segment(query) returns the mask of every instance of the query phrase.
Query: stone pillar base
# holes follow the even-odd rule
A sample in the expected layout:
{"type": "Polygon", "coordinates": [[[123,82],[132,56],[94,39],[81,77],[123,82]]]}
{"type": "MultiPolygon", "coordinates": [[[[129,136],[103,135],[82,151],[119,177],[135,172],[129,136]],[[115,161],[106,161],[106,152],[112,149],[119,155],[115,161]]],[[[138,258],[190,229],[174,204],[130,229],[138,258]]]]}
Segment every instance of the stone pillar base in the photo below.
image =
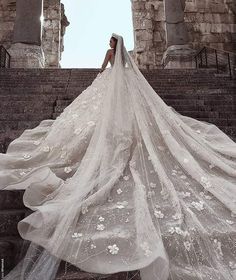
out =
{"type": "Polygon", "coordinates": [[[196,52],[196,51],[190,48],[189,45],[174,45],[169,47],[166,51],[163,56],[162,63],[164,64],[164,68],[167,69],[174,69],[178,68],[187,69],[192,69],[196,67],[195,64],[194,56],[196,52]]]}
{"type": "Polygon", "coordinates": [[[11,68],[44,68],[45,66],[45,59],[43,51],[41,46],[27,44],[21,43],[14,43],[9,50],[9,52],[11,56],[11,68]]]}

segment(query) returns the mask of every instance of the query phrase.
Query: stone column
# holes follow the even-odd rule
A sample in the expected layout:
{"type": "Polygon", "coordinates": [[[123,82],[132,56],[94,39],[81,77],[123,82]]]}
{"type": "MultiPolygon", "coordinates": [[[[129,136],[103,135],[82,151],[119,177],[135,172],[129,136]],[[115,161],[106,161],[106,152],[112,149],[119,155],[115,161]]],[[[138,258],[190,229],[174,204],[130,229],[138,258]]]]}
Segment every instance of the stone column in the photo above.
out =
{"type": "Polygon", "coordinates": [[[165,6],[166,28],[166,35],[167,49],[163,57],[163,61],[165,65],[165,68],[194,68],[194,63],[193,56],[195,52],[188,44],[189,41],[187,28],[185,24],[184,17],[185,4],[185,0],[165,0],[165,6]]]}
{"type": "Polygon", "coordinates": [[[11,63],[11,67],[20,68],[18,67],[27,68],[43,68],[45,59],[41,45],[42,31],[42,20],[43,4],[43,0],[16,0],[16,15],[14,27],[13,43],[9,51],[12,57],[11,63]]]}

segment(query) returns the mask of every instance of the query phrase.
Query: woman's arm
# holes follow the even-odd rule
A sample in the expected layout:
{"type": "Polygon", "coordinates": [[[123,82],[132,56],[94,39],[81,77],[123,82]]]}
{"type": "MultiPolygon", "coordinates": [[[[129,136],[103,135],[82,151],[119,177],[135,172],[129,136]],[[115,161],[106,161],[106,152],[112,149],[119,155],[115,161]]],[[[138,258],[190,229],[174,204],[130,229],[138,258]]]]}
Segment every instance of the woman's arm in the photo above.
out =
{"type": "Polygon", "coordinates": [[[101,68],[100,73],[104,71],[110,59],[111,54],[110,50],[108,50],[105,56],[105,58],[101,68]]]}

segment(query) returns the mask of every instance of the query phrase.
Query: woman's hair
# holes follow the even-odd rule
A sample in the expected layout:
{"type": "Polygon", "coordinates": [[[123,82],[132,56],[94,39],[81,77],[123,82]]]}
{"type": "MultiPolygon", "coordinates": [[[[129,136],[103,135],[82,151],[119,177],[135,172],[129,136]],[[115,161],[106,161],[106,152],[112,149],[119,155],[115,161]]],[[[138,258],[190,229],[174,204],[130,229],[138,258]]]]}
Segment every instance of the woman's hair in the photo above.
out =
{"type": "Polygon", "coordinates": [[[118,39],[113,36],[110,38],[113,39],[115,41],[114,54],[116,54],[116,48],[118,40],[118,39]]]}

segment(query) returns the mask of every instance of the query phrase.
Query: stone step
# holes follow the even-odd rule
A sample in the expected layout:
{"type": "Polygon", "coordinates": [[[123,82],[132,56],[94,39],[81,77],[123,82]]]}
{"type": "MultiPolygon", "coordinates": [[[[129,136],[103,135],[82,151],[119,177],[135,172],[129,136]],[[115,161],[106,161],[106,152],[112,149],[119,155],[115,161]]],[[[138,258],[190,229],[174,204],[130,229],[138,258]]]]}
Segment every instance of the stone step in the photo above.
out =
{"type": "Polygon", "coordinates": [[[36,103],[36,104],[27,107],[27,105],[19,106],[15,107],[11,106],[11,105],[4,108],[0,105],[0,111],[2,111],[2,114],[0,114],[0,119],[1,121],[1,116],[8,115],[8,119],[9,119],[9,115],[17,114],[18,115],[24,114],[25,116],[29,116],[33,115],[40,116],[40,120],[41,119],[41,115],[49,115],[53,112],[54,108],[53,104],[50,106],[48,106],[40,105],[36,103]]]}
{"type": "Polygon", "coordinates": [[[0,211],[3,210],[12,210],[16,209],[21,210],[27,210],[23,203],[23,198],[24,190],[0,190],[0,211]]]}
{"type": "Polygon", "coordinates": [[[19,221],[23,219],[32,212],[30,209],[8,209],[4,210],[0,210],[0,222],[1,220],[0,229],[0,237],[11,236],[19,236],[17,229],[17,225],[19,221]]]}
{"type": "Polygon", "coordinates": [[[6,276],[10,270],[12,270],[19,261],[24,257],[26,252],[29,245],[29,241],[25,240],[20,239],[22,238],[15,236],[10,236],[0,237],[0,259],[2,260],[4,267],[3,276],[6,276]]]}
{"type": "MultiPolygon", "coordinates": [[[[11,115],[11,121],[16,121],[20,120],[25,121],[23,120],[28,121],[26,120],[34,121],[39,120],[50,119],[52,118],[53,108],[49,111],[42,112],[39,114],[34,114],[34,112],[28,112],[28,111],[24,113],[15,113],[11,115]]],[[[0,121],[5,121],[9,120],[9,115],[7,114],[0,113],[0,121]]]]}
{"type": "Polygon", "coordinates": [[[139,271],[122,272],[113,274],[105,275],[86,272],[82,271],[78,271],[78,269],[74,271],[76,272],[70,272],[64,273],[59,270],[59,272],[56,278],[56,280],[104,280],[141,280],[141,278],[139,272],[139,271]]]}

